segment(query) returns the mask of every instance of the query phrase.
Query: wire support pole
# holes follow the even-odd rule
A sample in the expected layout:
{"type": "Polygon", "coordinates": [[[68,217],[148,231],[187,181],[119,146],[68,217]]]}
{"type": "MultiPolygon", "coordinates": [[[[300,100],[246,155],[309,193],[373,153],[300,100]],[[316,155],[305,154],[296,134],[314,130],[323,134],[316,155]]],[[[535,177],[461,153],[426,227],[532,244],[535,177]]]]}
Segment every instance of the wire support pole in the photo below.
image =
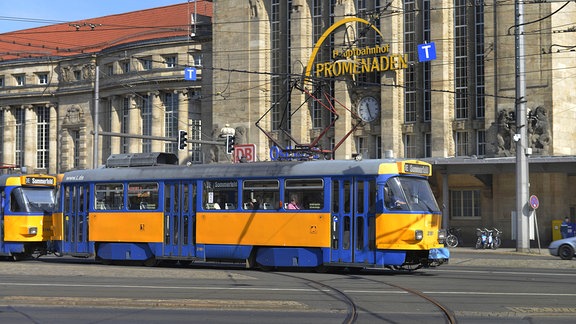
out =
{"type": "Polygon", "coordinates": [[[93,152],[93,168],[98,168],[99,153],[98,155],[99,149],[99,67],[100,66],[96,65],[95,70],[95,75],[94,98],[94,129],[93,152]]]}
{"type": "Polygon", "coordinates": [[[529,227],[530,207],[528,203],[529,195],[529,183],[528,156],[530,150],[528,147],[527,124],[526,93],[525,55],[524,32],[524,8],[522,0],[515,0],[515,47],[516,115],[516,133],[514,139],[516,143],[516,228],[517,252],[528,252],[530,248],[529,227]]]}

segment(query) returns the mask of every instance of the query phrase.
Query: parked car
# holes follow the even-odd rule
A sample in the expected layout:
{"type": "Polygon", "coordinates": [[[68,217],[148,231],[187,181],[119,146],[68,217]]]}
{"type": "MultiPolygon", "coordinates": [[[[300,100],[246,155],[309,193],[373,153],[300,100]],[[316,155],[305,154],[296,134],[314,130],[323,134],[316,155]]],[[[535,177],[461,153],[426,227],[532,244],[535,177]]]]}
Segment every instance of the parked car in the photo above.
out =
{"type": "Polygon", "coordinates": [[[571,237],[562,239],[551,242],[548,248],[551,255],[558,256],[562,259],[567,260],[571,260],[575,256],[576,250],[576,237],[571,237]]]}

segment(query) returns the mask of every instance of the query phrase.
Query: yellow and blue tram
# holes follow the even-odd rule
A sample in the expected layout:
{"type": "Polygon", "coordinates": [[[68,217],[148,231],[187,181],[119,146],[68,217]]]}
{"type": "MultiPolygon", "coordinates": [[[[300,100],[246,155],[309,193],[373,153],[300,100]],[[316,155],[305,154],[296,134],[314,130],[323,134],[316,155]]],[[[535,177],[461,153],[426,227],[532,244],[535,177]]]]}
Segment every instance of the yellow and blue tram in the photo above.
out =
{"type": "Polygon", "coordinates": [[[443,247],[445,232],[441,228],[441,213],[427,180],[431,173],[431,165],[417,160],[376,160],[350,161],[344,160],[193,165],[189,166],[154,164],[142,167],[142,159],[134,155],[113,156],[113,167],[65,172],[60,185],[56,211],[53,215],[53,249],[56,254],[96,258],[104,263],[131,261],[153,264],[165,260],[185,262],[213,261],[246,263],[247,267],[273,268],[284,267],[328,268],[333,267],[358,268],[414,268],[436,266],[449,260],[449,251],[443,247]],[[288,205],[293,198],[300,204],[297,208],[288,205]],[[123,157],[136,163],[118,163],[123,157]]]}
{"type": "Polygon", "coordinates": [[[50,175],[30,174],[6,174],[0,176],[0,256],[12,258],[16,260],[29,257],[35,253],[41,254],[46,252],[47,244],[51,234],[51,212],[55,204],[55,194],[56,178],[50,175]]]}

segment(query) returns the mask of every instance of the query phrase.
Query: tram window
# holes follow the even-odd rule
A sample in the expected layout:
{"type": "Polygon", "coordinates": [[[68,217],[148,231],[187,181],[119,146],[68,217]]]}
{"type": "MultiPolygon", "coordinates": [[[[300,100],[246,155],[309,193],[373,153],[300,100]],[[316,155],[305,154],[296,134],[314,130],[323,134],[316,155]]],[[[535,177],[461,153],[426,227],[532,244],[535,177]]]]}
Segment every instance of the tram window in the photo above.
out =
{"type": "Polygon", "coordinates": [[[374,213],[376,209],[375,208],[377,195],[376,184],[374,180],[368,182],[369,186],[368,203],[368,213],[374,213]]]}
{"type": "Polygon", "coordinates": [[[363,250],[364,244],[364,218],[360,217],[359,216],[356,220],[356,250],[363,250]]]}
{"type": "Polygon", "coordinates": [[[191,210],[195,210],[196,194],[196,187],[192,184],[184,184],[183,187],[183,191],[182,195],[184,200],[183,207],[183,211],[185,212],[189,212],[191,207],[191,210]]]}
{"type": "Polygon", "coordinates": [[[128,209],[133,210],[154,210],[158,208],[158,203],[159,199],[158,194],[158,184],[146,182],[147,183],[128,183],[128,209]]]}
{"type": "Polygon", "coordinates": [[[439,211],[438,206],[428,183],[426,179],[402,177],[395,177],[388,180],[384,189],[385,200],[385,204],[388,209],[402,210],[423,211],[431,212],[432,211],[439,211]]]}
{"type": "Polygon", "coordinates": [[[123,209],[124,195],[124,185],[121,183],[110,183],[108,184],[99,184],[95,185],[95,209],[118,210],[123,209]]]}
{"type": "Polygon", "coordinates": [[[54,190],[50,188],[15,188],[11,191],[10,198],[10,210],[13,212],[37,212],[50,211],[53,209],[55,202],[54,190]]]}
{"type": "Polygon", "coordinates": [[[71,194],[70,193],[70,187],[66,186],[65,187],[61,187],[60,190],[64,190],[64,201],[63,208],[65,212],[69,212],[71,210],[70,199],[71,194]]]}
{"type": "Polygon", "coordinates": [[[357,195],[357,204],[356,206],[357,212],[362,213],[364,213],[364,201],[365,203],[364,197],[365,193],[364,186],[364,181],[358,181],[357,184],[357,191],[356,189],[357,195]]]}
{"type": "Polygon", "coordinates": [[[89,193],[85,188],[81,186],[82,187],[78,187],[79,194],[79,198],[78,202],[79,206],[78,210],[81,212],[85,212],[89,207],[87,202],[90,199],[86,200],[85,197],[90,197],[89,196],[89,193]],[[86,191],[86,196],[85,196],[84,192],[86,191]]]}
{"type": "Polygon", "coordinates": [[[244,210],[259,209],[267,210],[278,209],[280,202],[280,196],[279,181],[274,179],[275,180],[247,180],[243,181],[242,202],[243,202],[242,206],[244,210]]]}
{"type": "Polygon", "coordinates": [[[324,208],[324,180],[319,178],[317,179],[289,179],[285,180],[285,202],[290,202],[295,196],[299,204],[298,208],[306,210],[319,210],[324,208]]]}
{"type": "Polygon", "coordinates": [[[13,212],[18,212],[25,211],[24,207],[23,209],[22,207],[24,203],[23,203],[21,195],[17,195],[16,193],[17,193],[19,188],[12,190],[10,197],[10,210],[13,212]]]}
{"type": "Polygon", "coordinates": [[[344,249],[350,249],[350,238],[351,234],[350,229],[351,231],[350,217],[348,216],[344,216],[343,219],[343,228],[342,247],[344,249]]]}
{"type": "Polygon", "coordinates": [[[350,212],[350,205],[351,185],[351,181],[347,180],[343,180],[343,197],[344,201],[343,212],[347,214],[351,213],[350,212]]]}
{"type": "Polygon", "coordinates": [[[234,180],[219,180],[215,181],[203,181],[202,204],[205,209],[236,209],[238,201],[238,181],[234,180]]]}
{"type": "Polygon", "coordinates": [[[339,202],[340,198],[339,193],[340,193],[339,186],[339,181],[337,180],[333,180],[332,183],[332,211],[336,213],[337,212],[339,212],[339,206],[340,208],[339,202]]]}

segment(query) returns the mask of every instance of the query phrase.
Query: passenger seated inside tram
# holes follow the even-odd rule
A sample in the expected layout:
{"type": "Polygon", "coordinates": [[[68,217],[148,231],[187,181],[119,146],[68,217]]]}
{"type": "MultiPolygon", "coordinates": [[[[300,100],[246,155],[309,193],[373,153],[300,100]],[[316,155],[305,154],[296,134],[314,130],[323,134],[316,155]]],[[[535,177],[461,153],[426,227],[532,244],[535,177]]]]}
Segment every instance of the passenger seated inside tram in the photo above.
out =
{"type": "Polygon", "coordinates": [[[257,200],[253,198],[247,198],[243,201],[247,201],[243,203],[243,209],[246,210],[255,210],[259,209],[259,205],[257,200]]]}

